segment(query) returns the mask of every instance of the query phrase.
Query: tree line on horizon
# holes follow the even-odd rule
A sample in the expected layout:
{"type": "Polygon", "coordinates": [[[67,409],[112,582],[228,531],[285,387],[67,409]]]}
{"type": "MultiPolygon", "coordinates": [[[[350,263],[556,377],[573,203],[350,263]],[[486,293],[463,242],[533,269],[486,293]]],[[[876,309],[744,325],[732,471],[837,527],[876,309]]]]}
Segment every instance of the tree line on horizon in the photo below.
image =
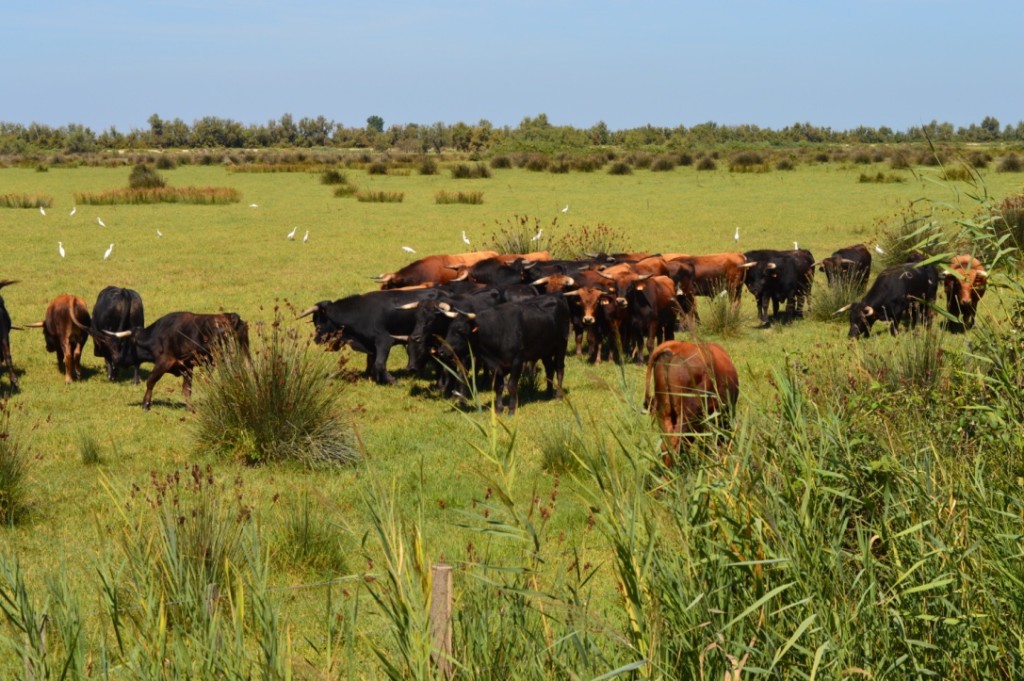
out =
{"type": "Polygon", "coordinates": [[[231,119],[207,116],[188,124],[179,118],[165,120],[155,113],[148,118],[148,128],[122,132],[113,127],[99,133],[81,124],[53,127],[34,122],[28,125],[0,121],[0,155],[20,155],[42,152],[84,153],[128,149],[164,149],[313,147],[370,149],[381,151],[392,149],[412,153],[440,152],[444,150],[475,154],[518,151],[561,152],[611,146],[633,149],[685,149],[730,146],[791,146],[821,144],[892,144],[929,141],[942,144],[970,143],[1011,144],[1024,142],[1024,121],[1003,127],[995,117],[987,116],[980,123],[959,127],[935,121],[900,132],[885,126],[875,128],[864,126],[842,131],[800,122],[777,130],[751,125],[722,125],[711,121],[693,126],[662,127],[649,125],[613,131],[602,121],[588,128],[553,125],[544,113],[524,118],[517,127],[495,125],[484,119],[475,124],[437,122],[427,125],[411,123],[386,127],[380,115],[369,116],[365,126],[352,127],[321,117],[296,119],[287,113],[264,124],[244,124],[231,119]]]}

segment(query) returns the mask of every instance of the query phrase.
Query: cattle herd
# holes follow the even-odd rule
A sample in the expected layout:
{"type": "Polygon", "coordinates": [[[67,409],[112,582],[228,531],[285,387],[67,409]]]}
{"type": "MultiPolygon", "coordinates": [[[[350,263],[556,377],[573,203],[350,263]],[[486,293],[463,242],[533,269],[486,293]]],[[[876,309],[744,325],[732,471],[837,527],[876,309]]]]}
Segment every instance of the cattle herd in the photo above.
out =
{"type": "MultiPolygon", "coordinates": [[[[844,280],[863,290],[870,276],[872,256],[867,246],[857,245],[836,250],[830,257],[816,261],[808,250],[761,250],[704,255],[632,253],[600,254],[577,260],[555,260],[546,252],[506,255],[491,251],[429,256],[374,278],[382,289],[316,303],[297,316],[312,318],[315,342],[336,350],[346,345],[367,356],[365,376],[385,385],[395,381],[387,366],[392,346],[406,346],[409,372],[432,378],[443,395],[464,394],[473,380],[484,380],[495,390],[495,410],[516,412],[520,375],[542,364],[549,395],[560,395],[571,332],[576,356],[582,355],[585,340],[589,361],[647,362],[647,404],[665,432],[673,434],[669,447],[678,447],[679,434],[695,430],[710,412],[727,411],[738,395],[738,377],[728,354],[718,345],[674,341],[675,331],[699,324],[695,296],[727,296],[735,309],[744,287],[754,296],[760,323],[789,322],[802,315],[817,269],[823,270],[830,287],[844,280]]],[[[165,372],[183,377],[183,395],[190,398],[192,368],[209,358],[216,343],[233,337],[248,351],[247,324],[236,314],[170,313],[145,327],[142,299],[136,291],[110,286],[101,292],[90,314],[83,299],[64,293],[49,303],[44,321],[23,326],[42,327],[47,350],[55,353],[68,383],[80,377],[80,356],[86,340],[92,337],[96,356],[104,359],[109,380],[121,369],[132,368],[137,384],[139,364],[152,363],[142,407],[150,409],[153,386],[165,372]]],[[[929,320],[941,279],[948,311],[966,330],[972,327],[988,276],[980,260],[963,254],[941,268],[919,256],[881,271],[860,300],[839,310],[850,314],[849,337],[868,336],[875,321],[885,321],[891,333],[929,320]]],[[[18,385],[10,350],[11,319],[0,296],[0,360],[6,364],[12,388],[18,385]]],[[[0,280],[0,289],[15,282],[0,280]]]]}

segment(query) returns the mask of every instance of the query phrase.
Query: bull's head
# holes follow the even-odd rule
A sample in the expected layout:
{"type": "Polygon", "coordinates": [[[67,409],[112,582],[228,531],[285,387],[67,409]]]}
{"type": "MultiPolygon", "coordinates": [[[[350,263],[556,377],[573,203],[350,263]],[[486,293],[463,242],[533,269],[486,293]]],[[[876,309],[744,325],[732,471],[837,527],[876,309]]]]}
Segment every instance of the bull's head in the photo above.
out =
{"type": "Polygon", "coordinates": [[[839,309],[836,314],[849,310],[850,321],[849,338],[857,338],[861,336],[868,337],[870,334],[871,327],[878,318],[877,312],[870,306],[862,302],[857,302],[839,309]]]}

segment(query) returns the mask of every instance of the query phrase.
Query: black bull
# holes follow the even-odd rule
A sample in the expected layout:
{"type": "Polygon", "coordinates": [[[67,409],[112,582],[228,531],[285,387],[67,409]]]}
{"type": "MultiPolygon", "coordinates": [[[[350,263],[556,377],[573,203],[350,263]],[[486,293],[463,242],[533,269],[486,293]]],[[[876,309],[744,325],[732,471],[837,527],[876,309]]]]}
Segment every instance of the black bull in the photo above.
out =
{"type": "MultiPolygon", "coordinates": [[[[118,332],[145,327],[143,302],[139,293],[131,289],[109,286],[101,291],[93,308],[90,326],[88,330],[93,340],[95,357],[104,358],[107,377],[111,381],[115,381],[117,368],[113,359],[116,354],[123,354],[121,349],[127,340],[105,332],[118,332]]],[[[139,384],[138,364],[134,365],[133,384],[139,384]]]]}
{"type": "Polygon", "coordinates": [[[247,355],[249,346],[247,325],[236,313],[198,314],[187,312],[174,312],[160,318],[150,326],[118,332],[104,332],[127,341],[119,348],[113,349],[113,360],[116,367],[136,366],[142,362],[154,363],[154,368],[148,378],[142,405],[147,410],[151,407],[153,386],[166,372],[183,378],[182,392],[187,402],[190,400],[192,373],[195,366],[211,359],[214,349],[219,345],[230,340],[235,340],[247,355]]]}

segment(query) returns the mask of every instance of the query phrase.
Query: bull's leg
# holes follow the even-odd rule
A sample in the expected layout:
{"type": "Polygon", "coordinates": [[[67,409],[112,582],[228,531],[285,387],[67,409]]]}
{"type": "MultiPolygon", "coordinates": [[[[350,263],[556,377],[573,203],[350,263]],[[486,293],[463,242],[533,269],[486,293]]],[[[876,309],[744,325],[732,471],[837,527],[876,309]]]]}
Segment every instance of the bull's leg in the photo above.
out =
{"type": "Polygon", "coordinates": [[[564,395],[563,386],[565,359],[564,353],[555,354],[553,365],[556,383],[555,390],[555,394],[558,400],[562,400],[564,395]]]}
{"type": "Polygon", "coordinates": [[[497,414],[501,414],[504,408],[503,401],[505,383],[507,379],[507,373],[500,367],[494,369],[492,376],[492,386],[494,393],[494,409],[497,414]]]}
{"type": "Polygon", "coordinates": [[[387,364],[388,358],[392,344],[390,337],[379,340],[376,345],[376,356],[374,361],[372,374],[377,382],[381,384],[394,384],[395,378],[387,371],[387,364]]]}
{"type": "Polygon", "coordinates": [[[109,382],[114,382],[116,377],[116,373],[113,361],[110,357],[105,357],[105,366],[107,377],[109,382]]]}
{"type": "Polygon", "coordinates": [[[142,408],[148,411],[151,407],[153,389],[158,380],[168,371],[169,367],[164,364],[159,363],[154,365],[154,369],[150,374],[146,383],[146,389],[142,403],[142,408]]]}
{"type": "Polygon", "coordinates": [[[367,352],[366,367],[364,374],[366,377],[370,378],[374,377],[374,369],[376,357],[376,354],[372,352],[367,352]]]}
{"type": "Polygon", "coordinates": [[[75,380],[81,380],[81,355],[83,350],[84,344],[75,342],[72,347],[72,367],[75,380]]]}
{"type": "Polygon", "coordinates": [[[66,384],[70,384],[73,380],[73,356],[69,341],[65,340],[61,342],[61,349],[58,353],[58,361],[63,364],[66,384]]]}
{"type": "Polygon", "coordinates": [[[191,397],[192,391],[192,372],[190,369],[186,369],[182,375],[183,380],[182,387],[182,394],[188,409],[192,411],[191,397]]]}
{"type": "Polygon", "coordinates": [[[512,367],[508,377],[508,386],[509,402],[508,411],[509,415],[514,415],[518,405],[518,390],[519,382],[523,369],[523,363],[517,363],[512,367]]]}
{"type": "Polygon", "coordinates": [[[140,382],[139,370],[139,366],[135,365],[133,368],[133,382],[132,380],[133,385],[138,385],[140,382]]]}
{"type": "Polygon", "coordinates": [[[2,358],[7,367],[10,380],[12,387],[16,389],[19,387],[17,377],[14,369],[12,356],[9,341],[5,339],[0,345],[0,353],[2,353],[2,358]]]}

